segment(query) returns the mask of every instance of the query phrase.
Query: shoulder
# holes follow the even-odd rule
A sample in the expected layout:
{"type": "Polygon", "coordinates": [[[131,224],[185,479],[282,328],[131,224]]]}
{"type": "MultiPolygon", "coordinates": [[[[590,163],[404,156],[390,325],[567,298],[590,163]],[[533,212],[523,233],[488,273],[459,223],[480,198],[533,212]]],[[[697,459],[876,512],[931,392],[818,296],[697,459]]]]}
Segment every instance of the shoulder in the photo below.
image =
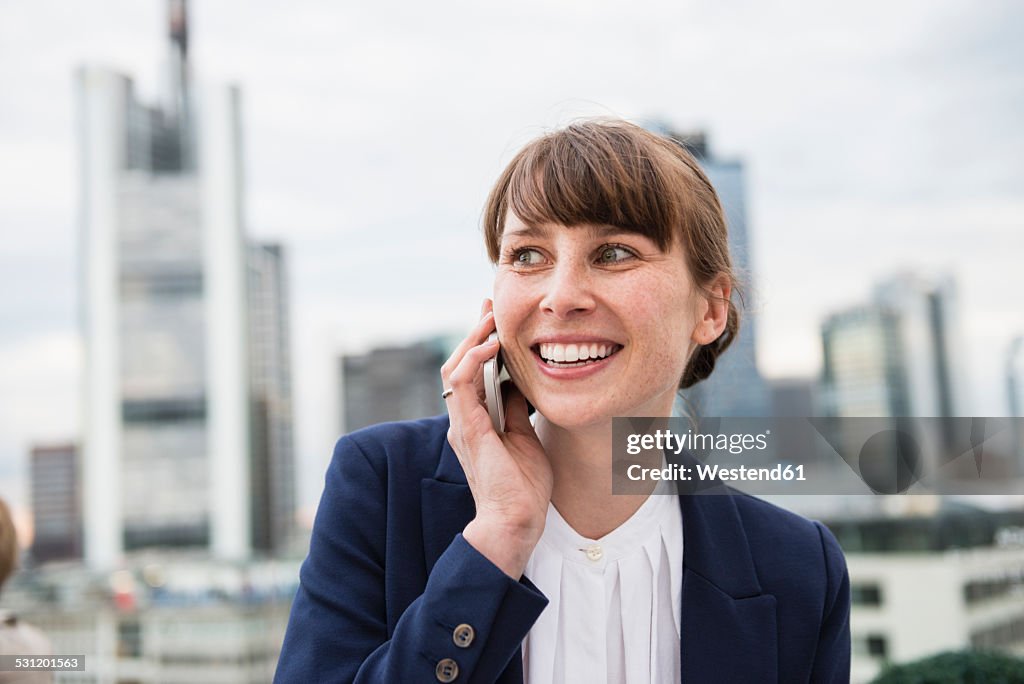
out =
{"type": "Polygon", "coordinates": [[[44,633],[32,625],[19,620],[7,619],[0,627],[0,652],[13,655],[48,655],[52,653],[52,648],[49,640],[44,633]]]}
{"type": "Polygon", "coordinates": [[[819,585],[827,594],[837,590],[846,574],[846,563],[841,548],[830,530],[820,522],[811,520],[766,501],[746,494],[736,494],[733,498],[743,525],[759,577],[767,590],[796,588],[797,583],[819,585]]]}
{"type": "Polygon", "coordinates": [[[330,579],[347,556],[371,557],[382,566],[386,555],[385,543],[392,528],[406,535],[419,528],[414,521],[420,510],[422,480],[432,477],[446,451],[448,422],[447,415],[426,419],[378,424],[346,434],[337,441],[326,475],[311,538],[309,559],[304,567],[304,581],[312,583],[318,576],[326,578],[323,590],[328,592],[330,579]]]}
{"type": "Polygon", "coordinates": [[[821,545],[822,529],[831,538],[831,534],[820,522],[814,521],[772,503],[748,494],[737,492],[732,496],[745,528],[756,533],[756,537],[772,543],[782,540],[801,540],[821,545]]]}
{"type": "Polygon", "coordinates": [[[343,467],[346,460],[361,459],[384,481],[391,475],[392,471],[414,471],[429,476],[435,472],[445,450],[449,420],[447,414],[423,419],[376,424],[345,435],[337,441],[332,459],[332,467],[343,467]]]}
{"type": "Polygon", "coordinates": [[[375,466],[385,466],[387,462],[397,459],[419,461],[436,466],[447,438],[447,428],[449,428],[449,416],[435,416],[412,421],[399,421],[391,423],[381,423],[350,432],[339,439],[334,448],[335,458],[342,452],[358,451],[375,466]]]}

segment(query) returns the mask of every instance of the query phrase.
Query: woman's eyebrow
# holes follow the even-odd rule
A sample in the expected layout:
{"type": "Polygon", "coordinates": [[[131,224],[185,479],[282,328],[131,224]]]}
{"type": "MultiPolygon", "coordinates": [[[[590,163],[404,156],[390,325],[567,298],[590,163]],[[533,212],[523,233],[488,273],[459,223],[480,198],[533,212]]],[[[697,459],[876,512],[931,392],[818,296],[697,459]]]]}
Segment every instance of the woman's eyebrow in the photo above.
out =
{"type": "Polygon", "coordinates": [[[518,229],[504,232],[502,236],[536,238],[548,236],[549,231],[544,227],[536,225],[525,225],[518,229]]]}

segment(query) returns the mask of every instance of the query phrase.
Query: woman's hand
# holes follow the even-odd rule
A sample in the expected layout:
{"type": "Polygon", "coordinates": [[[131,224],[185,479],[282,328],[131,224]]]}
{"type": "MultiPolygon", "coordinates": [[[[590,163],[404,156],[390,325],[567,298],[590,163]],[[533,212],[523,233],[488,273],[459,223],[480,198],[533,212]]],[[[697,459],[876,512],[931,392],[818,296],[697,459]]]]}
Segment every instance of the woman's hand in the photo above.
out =
{"type": "Polygon", "coordinates": [[[466,540],[508,575],[518,580],[544,528],[553,482],[552,470],[546,454],[530,422],[525,398],[515,387],[511,388],[506,399],[506,433],[500,434],[495,431],[485,404],[482,371],[484,362],[498,354],[499,343],[485,341],[495,329],[491,300],[485,300],[480,321],[441,368],[443,387],[454,391],[446,400],[450,419],[448,439],[464,470],[476,505],[476,516],[463,531],[466,540]]]}

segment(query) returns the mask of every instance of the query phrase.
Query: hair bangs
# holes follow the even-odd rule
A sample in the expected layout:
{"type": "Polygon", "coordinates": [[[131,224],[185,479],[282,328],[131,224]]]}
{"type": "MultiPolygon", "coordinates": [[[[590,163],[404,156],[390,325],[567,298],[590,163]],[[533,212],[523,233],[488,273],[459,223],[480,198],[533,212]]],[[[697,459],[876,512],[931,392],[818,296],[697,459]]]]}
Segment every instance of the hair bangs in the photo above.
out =
{"type": "Polygon", "coordinates": [[[660,157],[657,149],[643,149],[633,137],[614,127],[597,128],[574,125],[546,137],[512,163],[503,204],[527,225],[554,223],[566,226],[589,224],[613,226],[650,237],[662,249],[668,248],[673,238],[672,227],[678,225],[679,213],[664,185],[663,176],[672,168],[663,168],[669,160],[660,157]]]}

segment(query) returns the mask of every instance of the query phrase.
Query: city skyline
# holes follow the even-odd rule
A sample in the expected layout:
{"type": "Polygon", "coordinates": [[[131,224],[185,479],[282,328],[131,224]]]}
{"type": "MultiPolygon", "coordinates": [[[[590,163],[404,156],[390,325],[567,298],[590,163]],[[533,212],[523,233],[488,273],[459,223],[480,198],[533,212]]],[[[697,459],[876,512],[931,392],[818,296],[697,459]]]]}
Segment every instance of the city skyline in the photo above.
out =
{"type": "MultiPolygon", "coordinates": [[[[760,280],[759,359],[768,378],[813,373],[820,365],[818,326],[828,312],[864,298],[876,277],[906,267],[955,270],[962,287],[968,369],[977,413],[999,415],[1006,401],[1004,357],[1012,337],[1024,328],[1019,297],[1024,281],[1014,257],[1022,252],[1024,139],[1015,117],[1024,94],[1019,75],[1023,49],[1010,30],[1024,10],[1010,3],[975,8],[966,2],[824,9],[809,3],[790,12],[648,2],[628,12],[610,5],[589,13],[565,2],[545,8],[543,27],[536,24],[540,4],[502,10],[458,5],[374,9],[194,3],[197,62],[207,75],[236,79],[245,90],[243,129],[250,193],[249,222],[256,237],[280,240],[292,249],[297,431],[304,483],[301,503],[315,501],[333,441],[332,370],[336,355],[468,328],[491,284],[476,224],[486,192],[503,164],[524,139],[579,114],[605,114],[662,119],[681,129],[705,128],[721,155],[748,163],[751,239],[760,280]]],[[[8,192],[0,200],[0,220],[8,229],[0,263],[4,292],[0,338],[0,379],[8,394],[0,408],[0,491],[23,507],[29,444],[73,438],[82,427],[76,406],[83,376],[75,322],[75,186],[71,74],[78,62],[113,64],[120,72],[136,74],[145,100],[160,90],[154,65],[162,54],[162,3],[100,2],[61,10],[45,4],[8,9],[1,35],[9,56],[0,67],[0,85],[10,97],[0,128],[0,151],[14,162],[0,172],[8,192]]]]}

